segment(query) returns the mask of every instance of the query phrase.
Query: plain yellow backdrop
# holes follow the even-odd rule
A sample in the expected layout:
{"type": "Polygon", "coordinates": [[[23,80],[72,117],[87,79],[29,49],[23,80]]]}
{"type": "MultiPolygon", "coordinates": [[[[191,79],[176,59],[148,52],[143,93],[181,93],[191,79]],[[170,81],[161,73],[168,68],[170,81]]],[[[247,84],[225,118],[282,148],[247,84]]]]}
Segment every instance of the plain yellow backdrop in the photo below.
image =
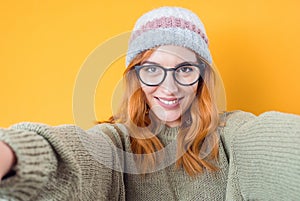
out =
{"type": "MultiPolygon", "coordinates": [[[[268,110],[272,110],[300,114],[300,87],[299,83],[300,69],[300,1],[292,0],[281,1],[275,0],[254,0],[250,1],[230,0],[212,0],[208,1],[186,0],[148,0],[136,1],[130,0],[124,1],[118,0],[57,1],[20,0],[2,2],[0,8],[0,57],[1,73],[0,126],[5,127],[21,121],[28,121],[41,122],[53,125],[69,123],[74,123],[72,107],[73,90],[80,67],[91,52],[97,47],[114,36],[131,30],[136,19],[143,13],[149,10],[160,6],[169,5],[186,7],[197,13],[205,24],[210,43],[210,48],[215,62],[221,74],[226,89],[228,110],[240,109],[259,114],[268,110]]],[[[95,94],[95,109],[98,120],[106,119],[111,113],[112,91],[121,77],[124,69],[124,60],[120,59],[107,72],[95,94]]],[[[96,119],[90,119],[91,125],[96,119]]]]}

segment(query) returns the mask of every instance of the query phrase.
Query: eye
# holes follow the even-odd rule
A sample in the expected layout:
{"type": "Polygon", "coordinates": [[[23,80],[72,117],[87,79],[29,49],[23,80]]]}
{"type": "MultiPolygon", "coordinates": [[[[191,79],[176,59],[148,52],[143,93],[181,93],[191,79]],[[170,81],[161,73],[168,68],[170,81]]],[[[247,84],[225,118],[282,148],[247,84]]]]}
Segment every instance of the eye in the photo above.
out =
{"type": "Polygon", "coordinates": [[[147,66],[143,66],[142,71],[144,71],[146,73],[155,73],[159,71],[161,69],[159,67],[151,65],[147,66]]]}
{"type": "Polygon", "coordinates": [[[190,73],[194,71],[194,67],[192,66],[183,66],[177,69],[178,74],[179,73],[190,73]]]}

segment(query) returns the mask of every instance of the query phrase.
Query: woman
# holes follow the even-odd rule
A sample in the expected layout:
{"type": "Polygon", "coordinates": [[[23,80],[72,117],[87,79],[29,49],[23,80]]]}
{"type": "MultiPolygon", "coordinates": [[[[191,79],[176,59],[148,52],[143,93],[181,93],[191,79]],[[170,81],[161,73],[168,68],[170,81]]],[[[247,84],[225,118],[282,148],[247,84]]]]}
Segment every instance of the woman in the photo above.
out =
{"type": "Polygon", "coordinates": [[[174,7],[162,7],[144,14],[136,23],[130,40],[126,60],[127,69],[124,74],[125,86],[125,94],[119,112],[106,123],[102,123],[87,131],[71,125],[54,127],[35,123],[21,123],[0,131],[0,174],[3,178],[0,185],[0,198],[8,200],[158,200],[295,200],[299,198],[300,178],[300,116],[274,112],[265,113],[257,117],[252,114],[240,111],[218,114],[214,93],[214,74],[211,55],[208,48],[208,41],[203,24],[195,14],[186,9],[174,7]]]}

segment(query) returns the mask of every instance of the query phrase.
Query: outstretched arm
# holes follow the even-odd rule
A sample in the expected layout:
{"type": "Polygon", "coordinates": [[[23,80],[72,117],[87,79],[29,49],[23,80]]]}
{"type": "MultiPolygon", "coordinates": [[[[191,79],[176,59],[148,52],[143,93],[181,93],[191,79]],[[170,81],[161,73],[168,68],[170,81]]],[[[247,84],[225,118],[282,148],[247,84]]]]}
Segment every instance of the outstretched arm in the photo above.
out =
{"type": "Polygon", "coordinates": [[[235,189],[239,190],[245,200],[298,200],[300,196],[299,190],[300,188],[300,116],[296,115],[277,112],[267,112],[262,114],[257,117],[248,113],[241,112],[237,112],[228,119],[225,129],[225,144],[230,156],[230,163],[228,192],[237,192],[235,189]]]}
{"type": "Polygon", "coordinates": [[[11,170],[16,174],[7,174],[0,184],[0,200],[18,200],[22,201],[31,200],[63,200],[86,201],[93,200],[97,201],[110,200],[125,200],[122,173],[114,170],[119,170],[120,159],[115,151],[113,143],[100,128],[93,132],[87,132],[73,125],[65,125],[53,127],[42,124],[32,123],[23,123],[15,125],[8,129],[0,129],[0,141],[2,141],[1,147],[10,153],[5,155],[10,157],[10,160],[3,159],[7,165],[3,166],[3,174],[7,173],[13,163],[7,161],[14,161],[13,152],[15,155],[16,161],[11,170]]]}

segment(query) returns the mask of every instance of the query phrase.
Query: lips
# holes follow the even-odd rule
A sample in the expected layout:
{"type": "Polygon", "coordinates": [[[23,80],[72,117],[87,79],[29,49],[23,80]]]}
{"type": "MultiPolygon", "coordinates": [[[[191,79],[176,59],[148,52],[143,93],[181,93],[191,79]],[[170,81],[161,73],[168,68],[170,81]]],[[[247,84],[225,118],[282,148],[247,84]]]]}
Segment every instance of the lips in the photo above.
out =
{"type": "Polygon", "coordinates": [[[155,97],[158,101],[159,105],[160,105],[165,108],[169,109],[173,109],[179,107],[180,101],[180,100],[184,98],[169,98],[155,97]]]}
{"type": "Polygon", "coordinates": [[[177,103],[178,103],[178,99],[173,100],[169,101],[171,100],[166,100],[159,98],[158,99],[158,100],[167,105],[173,105],[177,103]]]}

